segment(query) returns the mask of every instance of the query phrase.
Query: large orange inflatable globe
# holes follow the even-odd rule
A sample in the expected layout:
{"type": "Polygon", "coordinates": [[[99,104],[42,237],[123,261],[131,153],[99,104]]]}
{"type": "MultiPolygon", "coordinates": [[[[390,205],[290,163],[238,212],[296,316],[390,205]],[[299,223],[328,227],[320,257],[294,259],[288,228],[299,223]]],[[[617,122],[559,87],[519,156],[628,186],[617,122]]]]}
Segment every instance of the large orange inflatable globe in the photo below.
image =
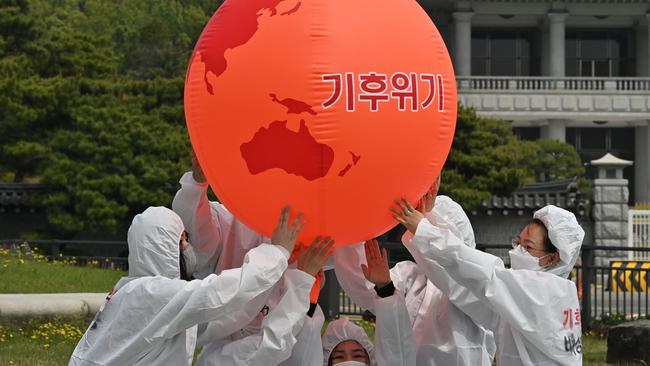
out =
{"type": "Polygon", "coordinates": [[[395,225],[389,210],[395,199],[403,196],[414,202],[427,190],[439,173],[447,157],[455,128],[457,103],[454,72],[445,44],[429,17],[414,0],[226,0],[206,26],[191,58],[185,86],[185,111],[191,142],[210,184],[220,199],[237,218],[255,230],[270,237],[282,207],[290,203],[294,211],[302,211],[307,223],[300,238],[304,243],[321,234],[332,236],[339,245],[350,244],[380,235],[395,225]]]}

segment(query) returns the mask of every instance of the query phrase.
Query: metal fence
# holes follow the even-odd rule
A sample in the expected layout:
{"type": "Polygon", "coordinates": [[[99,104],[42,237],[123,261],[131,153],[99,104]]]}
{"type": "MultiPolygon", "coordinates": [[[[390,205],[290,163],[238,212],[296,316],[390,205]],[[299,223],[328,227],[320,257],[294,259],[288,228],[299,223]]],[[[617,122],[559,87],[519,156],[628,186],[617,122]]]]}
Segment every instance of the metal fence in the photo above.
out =
{"type": "Polygon", "coordinates": [[[609,246],[582,246],[582,265],[577,276],[579,293],[581,297],[581,303],[583,323],[588,328],[592,320],[607,320],[607,318],[615,318],[621,320],[630,320],[640,318],[647,318],[650,314],[649,306],[650,302],[649,290],[650,268],[650,261],[631,261],[623,259],[603,259],[605,265],[596,265],[596,250],[600,253],[610,253],[615,255],[599,256],[603,258],[609,257],[628,258],[628,252],[641,252],[646,259],[650,252],[650,248],[636,248],[609,246]]]}
{"type": "MultiPolygon", "coordinates": [[[[628,247],[633,248],[650,248],[650,210],[634,210],[632,209],[628,211],[628,247]]],[[[650,260],[650,252],[636,251],[629,251],[629,260],[650,260]]]]}

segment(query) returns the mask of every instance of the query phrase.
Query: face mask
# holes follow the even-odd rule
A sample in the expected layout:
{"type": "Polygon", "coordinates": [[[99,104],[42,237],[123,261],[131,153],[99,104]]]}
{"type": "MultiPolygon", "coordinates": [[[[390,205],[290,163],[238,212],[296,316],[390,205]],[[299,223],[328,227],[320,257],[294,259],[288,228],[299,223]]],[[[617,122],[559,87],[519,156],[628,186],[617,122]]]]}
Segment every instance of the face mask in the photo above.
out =
{"type": "MultiPolygon", "coordinates": [[[[191,244],[186,249],[182,251],[181,256],[182,254],[182,262],[184,262],[184,275],[180,276],[184,279],[191,279],[193,274],[196,270],[197,260],[196,255],[191,244]]],[[[180,269],[183,270],[183,268],[180,269]]]]}
{"type": "Polygon", "coordinates": [[[511,269],[525,269],[535,271],[544,271],[546,268],[539,266],[539,261],[546,256],[539,258],[533,256],[525,250],[521,246],[517,246],[517,247],[509,251],[509,254],[511,262],[511,269]]]}
{"type": "Polygon", "coordinates": [[[335,364],[335,366],[369,366],[366,363],[357,361],[346,361],[339,363],[335,364]]]}

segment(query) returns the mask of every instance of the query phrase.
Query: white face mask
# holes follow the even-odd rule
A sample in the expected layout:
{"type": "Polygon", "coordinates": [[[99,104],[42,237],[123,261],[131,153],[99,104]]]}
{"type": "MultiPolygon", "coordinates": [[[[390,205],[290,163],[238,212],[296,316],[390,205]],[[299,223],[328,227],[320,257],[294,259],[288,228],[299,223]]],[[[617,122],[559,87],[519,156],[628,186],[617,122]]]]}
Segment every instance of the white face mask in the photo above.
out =
{"type": "Polygon", "coordinates": [[[509,251],[509,254],[511,262],[511,268],[516,270],[521,269],[525,269],[535,271],[544,271],[547,269],[540,266],[539,261],[546,256],[538,258],[533,256],[522,247],[523,246],[518,245],[517,247],[509,251]]]}
{"type": "Polygon", "coordinates": [[[346,361],[339,363],[335,364],[335,366],[369,366],[366,363],[357,361],[346,361]]]}
{"type": "Polygon", "coordinates": [[[197,260],[196,255],[191,244],[183,250],[181,254],[184,258],[186,273],[188,278],[192,276],[196,269],[197,264],[197,260]]]}

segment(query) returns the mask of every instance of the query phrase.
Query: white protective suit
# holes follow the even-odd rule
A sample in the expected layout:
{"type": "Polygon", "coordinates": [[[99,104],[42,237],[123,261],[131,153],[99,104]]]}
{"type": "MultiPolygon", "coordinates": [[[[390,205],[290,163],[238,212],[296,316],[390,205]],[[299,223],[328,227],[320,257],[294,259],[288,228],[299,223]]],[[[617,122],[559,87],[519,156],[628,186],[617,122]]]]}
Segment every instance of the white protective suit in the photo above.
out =
{"type": "MultiPolygon", "coordinates": [[[[406,261],[396,264],[390,271],[391,279],[396,289],[405,294],[406,306],[417,345],[417,365],[478,365],[491,366],[496,350],[496,346],[492,332],[478,325],[444,293],[428,280],[426,275],[414,262],[406,261]]],[[[339,282],[352,301],[363,308],[375,313],[373,301],[376,295],[372,284],[365,279],[358,264],[366,262],[363,245],[336,248],[334,252],[336,274],[339,282]]],[[[462,238],[465,245],[474,249],[475,245],[474,234],[469,220],[460,206],[448,197],[439,195],[433,210],[425,216],[439,215],[453,223],[458,236],[462,238]]],[[[443,269],[439,267],[434,276],[443,278],[459,292],[469,292],[449,279],[443,269]]]]}
{"type": "Polygon", "coordinates": [[[254,334],[232,341],[229,337],[216,342],[209,342],[205,347],[205,351],[200,354],[197,364],[202,365],[224,366],[233,365],[258,365],[262,366],[277,365],[289,358],[293,347],[296,343],[298,334],[303,327],[309,306],[309,294],[315,280],[314,277],[298,269],[288,269],[283,278],[283,294],[279,302],[261,322],[261,329],[254,334]]]}
{"type": "MultiPolygon", "coordinates": [[[[283,279],[275,286],[242,306],[240,311],[210,323],[199,326],[199,345],[204,345],[197,366],[211,365],[228,359],[229,364],[248,365],[247,361],[235,358],[236,349],[254,344],[258,348],[255,353],[274,360],[282,360],[289,356],[281,365],[312,365],[313,353],[303,351],[309,347],[320,347],[320,328],[323,322],[322,311],[318,310],[313,318],[305,317],[309,304],[309,289],[305,298],[298,295],[303,288],[290,289],[288,284],[305,283],[307,276],[298,275],[299,279],[283,279]],[[272,319],[289,319],[293,322],[303,319],[302,327],[297,329],[299,333],[296,341],[296,327],[287,323],[279,327],[275,325],[273,320],[264,321],[273,314],[272,319]],[[280,338],[283,342],[275,342],[280,338]]],[[[172,206],[175,212],[179,214],[188,232],[197,257],[197,268],[193,276],[199,278],[231,268],[239,266],[247,252],[269,239],[247,227],[233,216],[223,205],[217,202],[210,202],[207,197],[208,183],[197,183],[192,176],[192,172],[188,172],[180,179],[181,187],[174,199],[172,206]]],[[[245,357],[254,358],[253,354],[248,352],[245,357]]]]}
{"type": "Polygon", "coordinates": [[[219,275],[210,275],[203,280],[185,281],[180,279],[179,242],[184,228],[180,218],[170,210],[162,207],[148,209],[135,217],[128,233],[129,259],[129,276],[120,280],[73,352],[69,365],[189,365],[193,354],[193,341],[196,334],[196,325],[218,319],[238,311],[241,306],[270,288],[280,279],[287,266],[288,252],[279,246],[264,244],[249,252],[243,262],[242,268],[224,271],[219,275]]]}
{"type": "Polygon", "coordinates": [[[342,317],[329,323],[327,328],[322,337],[322,366],[328,366],[330,356],[337,345],[344,341],[353,340],[359,343],[366,351],[370,359],[370,366],[379,366],[376,359],[374,346],[363,329],[353,323],[346,317],[342,317]]]}
{"type": "Polygon", "coordinates": [[[456,303],[477,322],[494,331],[497,342],[497,364],[505,365],[582,365],[580,310],[575,284],[566,278],[575,264],[585,234],[572,213],[554,206],[546,206],[535,213],[534,217],[540,219],[546,226],[550,239],[560,254],[560,262],[551,269],[543,272],[538,271],[506,269],[501,259],[492,255],[467,247],[456,234],[452,224],[439,215],[421,221],[412,240],[405,240],[405,245],[415,258],[418,265],[436,285],[454,297],[454,291],[449,289],[449,282],[454,281],[472,292],[469,296],[456,296],[456,303]],[[435,276],[442,265],[450,277],[446,279],[435,276]]]}

